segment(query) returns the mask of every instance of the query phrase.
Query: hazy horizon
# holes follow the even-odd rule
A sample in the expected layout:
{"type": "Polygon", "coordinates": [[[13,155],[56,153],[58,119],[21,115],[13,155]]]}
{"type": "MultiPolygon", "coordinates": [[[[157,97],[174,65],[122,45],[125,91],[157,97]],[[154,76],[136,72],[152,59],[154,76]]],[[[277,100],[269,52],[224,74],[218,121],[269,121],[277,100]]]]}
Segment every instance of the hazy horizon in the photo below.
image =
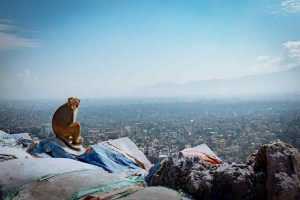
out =
{"type": "MultiPolygon", "coordinates": [[[[113,0],[109,1],[44,1],[30,0],[25,2],[14,0],[10,1],[0,0],[0,99],[61,99],[70,96],[77,96],[84,99],[131,98],[176,96],[189,98],[202,96],[194,95],[195,91],[188,93],[167,88],[159,92],[146,89],[159,85],[192,83],[203,80],[230,79],[252,75],[258,75],[289,70],[300,66],[300,0],[291,0],[215,1],[136,1],[132,0],[122,1],[113,0]]],[[[283,96],[287,93],[299,95],[298,85],[299,79],[285,75],[285,80],[292,79],[281,86],[273,86],[273,90],[283,90],[283,96]]],[[[250,82],[231,92],[230,88],[222,88],[211,96],[226,93],[230,96],[238,91],[250,91],[257,89],[264,94],[260,87],[250,82]]],[[[280,72],[275,79],[269,82],[269,86],[279,80],[280,72]]],[[[215,90],[215,86],[209,86],[210,90],[215,90]]],[[[250,92],[249,96],[256,95],[250,92]]]]}

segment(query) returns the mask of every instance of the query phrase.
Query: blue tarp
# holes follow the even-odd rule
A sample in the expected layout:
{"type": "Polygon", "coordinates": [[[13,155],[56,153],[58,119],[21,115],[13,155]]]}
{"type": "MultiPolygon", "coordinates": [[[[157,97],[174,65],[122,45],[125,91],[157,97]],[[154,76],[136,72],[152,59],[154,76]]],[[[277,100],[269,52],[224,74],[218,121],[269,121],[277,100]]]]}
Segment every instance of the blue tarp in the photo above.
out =
{"type": "Polygon", "coordinates": [[[29,151],[29,153],[35,156],[38,156],[45,153],[55,158],[68,158],[77,160],[76,156],[75,155],[71,154],[64,150],[59,141],[55,138],[48,138],[43,140],[42,140],[35,146],[29,151]]]}
{"type": "Polygon", "coordinates": [[[59,158],[68,158],[81,161],[87,163],[95,165],[111,173],[117,173],[129,171],[136,172],[142,169],[132,160],[127,157],[121,153],[113,149],[106,145],[100,143],[92,146],[84,153],[78,156],[72,154],[68,152],[61,146],[62,144],[55,138],[49,138],[41,141],[33,148],[29,151],[33,155],[38,156],[45,153],[52,157],[59,158]]]}
{"type": "Polygon", "coordinates": [[[150,168],[149,172],[145,178],[146,183],[149,184],[151,179],[160,168],[161,167],[161,163],[159,162],[158,161],[155,165],[150,168]]]}
{"type": "Polygon", "coordinates": [[[96,165],[111,173],[120,172],[125,171],[129,169],[132,170],[139,170],[141,169],[134,161],[129,159],[119,152],[118,152],[107,146],[100,143],[100,144],[93,145],[90,150],[83,154],[78,157],[79,160],[87,163],[96,165]]]}

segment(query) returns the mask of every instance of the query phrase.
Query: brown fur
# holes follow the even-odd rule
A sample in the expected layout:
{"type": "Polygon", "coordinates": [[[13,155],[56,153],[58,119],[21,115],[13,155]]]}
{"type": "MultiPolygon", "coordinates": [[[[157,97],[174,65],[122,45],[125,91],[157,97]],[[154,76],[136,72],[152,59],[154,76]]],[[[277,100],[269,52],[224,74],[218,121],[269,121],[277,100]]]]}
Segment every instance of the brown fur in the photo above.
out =
{"type": "Polygon", "coordinates": [[[81,138],[80,133],[80,125],[79,123],[75,121],[75,113],[76,111],[79,107],[80,101],[78,98],[70,97],[67,102],[58,108],[54,114],[52,120],[52,126],[54,133],[55,134],[57,138],[61,139],[66,145],[75,150],[80,150],[80,148],[75,147],[72,145],[77,145],[81,144],[83,139],[81,138]]]}

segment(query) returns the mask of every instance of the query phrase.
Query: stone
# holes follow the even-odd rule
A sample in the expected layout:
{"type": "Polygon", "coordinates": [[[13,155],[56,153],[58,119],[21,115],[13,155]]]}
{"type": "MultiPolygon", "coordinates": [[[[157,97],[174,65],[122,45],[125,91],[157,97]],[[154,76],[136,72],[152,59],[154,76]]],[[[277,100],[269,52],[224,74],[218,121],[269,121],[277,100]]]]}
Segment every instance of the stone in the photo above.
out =
{"type": "Polygon", "coordinates": [[[253,164],[252,164],[256,173],[265,173],[265,181],[264,179],[266,194],[267,192],[267,199],[272,200],[289,200],[300,199],[300,154],[298,150],[290,145],[282,142],[278,141],[273,143],[264,145],[259,149],[255,156],[255,160],[253,164]]]}
{"type": "Polygon", "coordinates": [[[234,163],[224,163],[220,165],[212,165],[204,161],[197,159],[186,158],[176,159],[169,158],[161,163],[160,167],[150,179],[148,184],[155,186],[159,185],[168,187],[185,192],[190,195],[195,199],[208,200],[214,199],[223,200],[261,200],[265,199],[274,200],[295,200],[300,199],[300,154],[298,150],[290,145],[279,141],[273,143],[261,146],[256,152],[249,156],[247,162],[238,164],[234,163]]]}

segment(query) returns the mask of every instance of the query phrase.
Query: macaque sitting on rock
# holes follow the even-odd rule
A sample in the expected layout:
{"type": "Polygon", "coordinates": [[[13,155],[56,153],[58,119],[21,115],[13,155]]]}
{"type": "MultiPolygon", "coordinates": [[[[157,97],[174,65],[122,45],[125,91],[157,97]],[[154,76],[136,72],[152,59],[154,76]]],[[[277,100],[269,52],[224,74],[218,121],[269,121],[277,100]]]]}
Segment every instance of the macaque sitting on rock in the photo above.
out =
{"type": "Polygon", "coordinates": [[[54,114],[52,120],[52,128],[56,137],[63,141],[67,146],[74,150],[80,151],[80,147],[76,147],[73,145],[78,145],[82,144],[83,140],[80,134],[80,125],[77,121],[76,123],[76,118],[80,102],[80,100],[79,99],[74,97],[70,97],[67,102],[59,107],[54,114]]]}

